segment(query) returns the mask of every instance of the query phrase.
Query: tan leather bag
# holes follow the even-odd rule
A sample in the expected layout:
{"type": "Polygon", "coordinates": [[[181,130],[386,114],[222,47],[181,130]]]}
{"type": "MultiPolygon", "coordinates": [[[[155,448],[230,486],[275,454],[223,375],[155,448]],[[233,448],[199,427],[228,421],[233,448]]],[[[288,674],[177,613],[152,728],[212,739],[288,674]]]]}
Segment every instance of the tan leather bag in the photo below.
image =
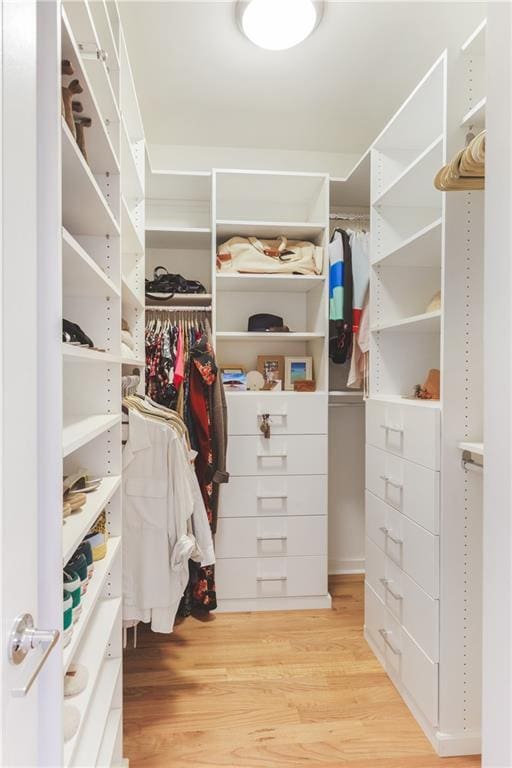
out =
{"type": "Polygon", "coordinates": [[[286,237],[282,236],[275,240],[260,240],[255,237],[245,238],[235,236],[217,248],[217,272],[258,273],[275,273],[313,275],[322,274],[323,248],[307,241],[288,241],[286,237]]]}

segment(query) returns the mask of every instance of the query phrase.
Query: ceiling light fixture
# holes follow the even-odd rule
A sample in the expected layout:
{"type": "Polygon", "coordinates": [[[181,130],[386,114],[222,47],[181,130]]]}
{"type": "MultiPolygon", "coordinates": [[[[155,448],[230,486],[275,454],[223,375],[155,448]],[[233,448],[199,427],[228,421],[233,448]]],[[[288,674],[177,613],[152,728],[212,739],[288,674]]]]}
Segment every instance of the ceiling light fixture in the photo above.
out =
{"type": "Polygon", "coordinates": [[[237,3],[236,11],[239,23],[243,32],[249,40],[260,47],[270,50],[285,50],[297,45],[305,40],[314,30],[319,23],[322,16],[323,3],[310,0],[251,0],[237,3]]]}

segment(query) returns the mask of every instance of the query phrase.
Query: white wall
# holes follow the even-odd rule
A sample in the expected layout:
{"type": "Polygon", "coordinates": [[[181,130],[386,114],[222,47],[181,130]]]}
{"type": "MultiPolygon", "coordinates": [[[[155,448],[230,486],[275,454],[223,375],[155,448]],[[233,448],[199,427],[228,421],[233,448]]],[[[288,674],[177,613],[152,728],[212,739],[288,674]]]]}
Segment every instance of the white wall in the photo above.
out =
{"type": "Polygon", "coordinates": [[[365,545],[365,507],[364,502],[365,472],[365,409],[363,403],[341,403],[341,396],[336,403],[330,403],[329,410],[329,568],[330,574],[364,571],[365,545]]]}
{"type": "Polygon", "coordinates": [[[213,168],[239,168],[246,169],[329,173],[336,177],[346,177],[360,158],[357,154],[278,150],[251,148],[232,148],[228,147],[150,144],[148,150],[151,166],[155,170],[209,171],[213,168]]]}

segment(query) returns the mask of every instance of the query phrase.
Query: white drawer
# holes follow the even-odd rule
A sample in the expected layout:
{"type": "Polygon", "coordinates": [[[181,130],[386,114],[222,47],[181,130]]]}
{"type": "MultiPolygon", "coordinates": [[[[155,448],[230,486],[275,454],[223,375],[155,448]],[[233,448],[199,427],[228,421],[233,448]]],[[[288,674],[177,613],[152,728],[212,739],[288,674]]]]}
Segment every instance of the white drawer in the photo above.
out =
{"type": "Polygon", "coordinates": [[[405,629],[401,627],[368,583],[365,587],[365,627],[368,634],[384,662],[386,670],[393,675],[394,680],[405,688],[432,726],[438,725],[438,664],[429,659],[405,629]]]}
{"type": "Polygon", "coordinates": [[[267,476],[231,477],[229,483],[220,486],[219,518],[264,517],[278,516],[323,515],[327,514],[327,475],[293,476],[267,476]]]}
{"type": "Polygon", "coordinates": [[[422,406],[407,404],[394,404],[370,399],[366,406],[366,438],[368,443],[372,445],[429,468],[438,470],[440,466],[440,409],[430,406],[422,406]]]}
{"type": "Polygon", "coordinates": [[[439,531],[439,473],[395,456],[367,444],[366,449],[366,487],[374,494],[436,535],[439,531]]]}
{"type": "Polygon", "coordinates": [[[270,418],[271,435],[288,434],[326,434],[328,421],[327,395],[315,393],[290,393],[274,394],[262,393],[227,393],[228,415],[228,429],[230,435],[260,435],[261,415],[268,414],[270,418]]]}
{"type": "Polygon", "coordinates": [[[434,599],[439,598],[439,537],[434,535],[376,497],[367,491],[366,496],[366,509],[367,535],[404,571],[434,599]]]}
{"type": "Polygon", "coordinates": [[[291,435],[289,436],[277,436],[266,439],[262,436],[231,436],[228,443],[227,460],[227,469],[233,476],[268,475],[325,475],[327,470],[327,435],[291,435]]]}
{"type": "Polygon", "coordinates": [[[227,518],[219,522],[215,544],[216,558],[240,558],[302,556],[321,556],[327,554],[327,516],[304,516],[302,517],[238,518],[227,518]]]}
{"type": "Polygon", "coordinates": [[[216,564],[216,586],[219,599],[274,597],[318,596],[327,594],[327,557],[297,557],[279,558],[274,558],[220,559],[216,564]]]}
{"type": "Polygon", "coordinates": [[[433,661],[439,661],[439,602],[431,597],[423,590],[370,539],[366,539],[366,578],[369,584],[381,599],[388,609],[415,640],[429,658],[433,661]]]}

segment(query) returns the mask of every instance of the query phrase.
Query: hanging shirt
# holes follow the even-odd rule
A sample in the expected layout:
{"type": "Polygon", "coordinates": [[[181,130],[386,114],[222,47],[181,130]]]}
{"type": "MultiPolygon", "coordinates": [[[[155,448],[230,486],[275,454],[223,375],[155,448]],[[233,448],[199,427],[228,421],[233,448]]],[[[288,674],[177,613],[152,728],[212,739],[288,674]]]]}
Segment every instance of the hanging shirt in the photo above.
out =
{"type": "Polygon", "coordinates": [[[329,244],[329,263],[330,267],[329,276],[329,293],[330,305],[329,316],[330,320],[339,321],[343,320],[344,298],[344,257],[343,242],[341,234],[338,230],[334,232],[331,242],[329,244]]]}
{"type": "Polygon", "coordinates": [[[129,410],[129,438],[123,453],[123,617],[126,622],[150,621],[153,631],[167,633],[172,632],[177,609],[189,579],[188,561],[191,556],[203,565],[209,565],[215,562],[211,532],[193,468],[181,437],[167,424],[129,410]]]}
{"type": "Polygon", "coordinates": [[[353,290],[353,329],[354,333],[358,332],[365,296],[368,288],[370,273],[369,250],[369,233],[360,231],[350,232],[350,243],[352,258],[353,290]]]}

